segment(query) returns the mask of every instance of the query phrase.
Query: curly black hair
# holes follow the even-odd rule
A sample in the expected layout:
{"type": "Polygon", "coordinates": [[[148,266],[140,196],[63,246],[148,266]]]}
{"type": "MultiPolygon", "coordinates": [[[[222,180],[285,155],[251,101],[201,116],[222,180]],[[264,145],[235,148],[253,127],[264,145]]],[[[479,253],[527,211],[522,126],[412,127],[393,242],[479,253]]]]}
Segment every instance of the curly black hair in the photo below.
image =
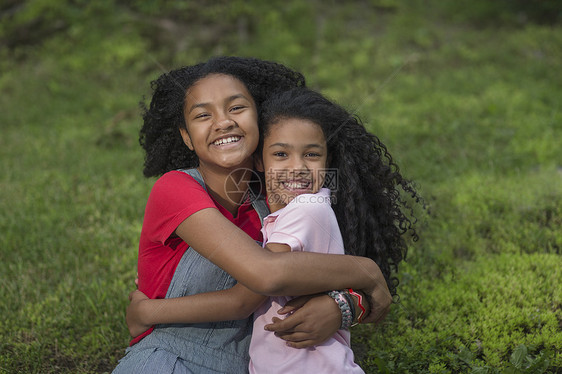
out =
{"type": "Polygon", "coordinates": [[[326,138],[328,150],[328,168],[336,170],[337,184],[332,190],[332,205],[341,231],[347,254],[369,257],[377,263],[384,275],[391,294],[396,296],[398,280],[394,274],[398,271],[398,264],[406,258],[407,244],[402,235],[410,231],[415,241],[418,237],[414,227],[415,219],[412,207],[401,194],[400,188],[412,197],[414,201],[420,202],[420,198],[412,183],[403,178],[386,147],[376,136],[368,132],[359,118],[326,98],[319,93],[306,88],[295,88],[273,96],[264,102],[260,114],[260,143],[258,153],[262,150],[264,138],[272,126],[281,120],[295,118],[304,119],[320,125],[326,138]]]}
{"type": "Polygon", "coordinates": [[[171,170],[194,167],[198,166],[198,159],[195,153],[187,148],[180,135],[179,128],[185,128],[185,122],[183,114],[187,90],[195,83],[201,79],[211,74],[224,74],[232,76],[244,83],[256,103],[258,111],[262,102],[275,92],[305,85],[305,79],[301,74],[278,63],[251,58],[228,56],[213,57],[204,63],[178,68],[162,75],[151,83],[153,93],[149,108],[142,102],[141,107],[143,114],[143,125],[140,131],[139,142],[145,153],[145,160],[143,173],[146,177],[159,176],[171,170]]]}

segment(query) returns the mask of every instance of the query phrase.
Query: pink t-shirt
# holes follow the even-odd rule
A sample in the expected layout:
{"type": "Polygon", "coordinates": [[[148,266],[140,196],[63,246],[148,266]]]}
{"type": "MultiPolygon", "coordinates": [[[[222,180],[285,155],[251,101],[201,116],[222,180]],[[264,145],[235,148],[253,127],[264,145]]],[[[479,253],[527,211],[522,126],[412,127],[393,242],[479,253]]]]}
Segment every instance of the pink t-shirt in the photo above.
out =
{"type": "MultiPolygon", "coordinates": [[[[270,297],[254,314],[254,325],[250,348],[250,373],[365,373],[354,361],[354,356],[350,346],[350,332],[345,330],[339,330],[332,338],[320,345],[304,349],[287,348],[285,341],[275,336],[273,332],[265,331],[264,325],[271,323],[273,316],[282,317],[276,313],[291,297],[270,297]]],[[[289,245],[292,251],[301,251],[338,254],[344,254],[344,245],[335,215],[330,204],[330,190],[322,188],[318,193],[299,195],[284,208],[266,217],[262,231],[265,243],[280,243],[289,245]]]]}

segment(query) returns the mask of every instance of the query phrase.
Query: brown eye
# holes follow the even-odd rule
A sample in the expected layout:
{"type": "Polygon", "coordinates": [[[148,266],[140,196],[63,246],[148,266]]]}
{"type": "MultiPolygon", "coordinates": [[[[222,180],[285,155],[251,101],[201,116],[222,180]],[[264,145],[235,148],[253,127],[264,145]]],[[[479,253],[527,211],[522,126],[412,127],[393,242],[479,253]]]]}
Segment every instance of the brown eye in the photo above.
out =
{"type": "Polygon", "coordinates": [[[312,152],[308,152],[310,153],[305,154],[305,157],[314,158],[320,157],[322,156],[318,153],[312,152]]]}
{"type": "Polygon", "coordinates": [[[197,114],[194,118],[195,119],[202,119],[208,117],[209,117],[211,116],[207,113],[199,113],[201,114],[197,114]]]}
{"type": "Polygon", "coordinates": [[[239,111],[245,108],[246,107],[241,105],[237,105],[233,107],[229,110],[232,112],[239,111]]]}

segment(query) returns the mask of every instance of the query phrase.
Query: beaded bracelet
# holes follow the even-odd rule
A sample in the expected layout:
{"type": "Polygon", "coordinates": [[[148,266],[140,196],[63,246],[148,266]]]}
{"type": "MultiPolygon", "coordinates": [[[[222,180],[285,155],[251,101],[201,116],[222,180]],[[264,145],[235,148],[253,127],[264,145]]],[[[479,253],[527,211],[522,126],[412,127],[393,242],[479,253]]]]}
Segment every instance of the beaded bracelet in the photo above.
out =
{"type": "Polygon", "coordinates": [[[353,318],[353,320],[354,322],[357,315],[355,305],[353,298],[348,290],[344,290],[342,291],[341,291],[343,296],[344,296],[347,301],[347,302],[350,307],[353,318]]]}
{"type": "Polygon", "coordinates": [[[338,305],[342,314],[342,320],[341,329],[349,329],[354,319],[354,315],[352,313],[349,302],[342,291],[336,291],[334,290],[327,293],[338,305]]]}

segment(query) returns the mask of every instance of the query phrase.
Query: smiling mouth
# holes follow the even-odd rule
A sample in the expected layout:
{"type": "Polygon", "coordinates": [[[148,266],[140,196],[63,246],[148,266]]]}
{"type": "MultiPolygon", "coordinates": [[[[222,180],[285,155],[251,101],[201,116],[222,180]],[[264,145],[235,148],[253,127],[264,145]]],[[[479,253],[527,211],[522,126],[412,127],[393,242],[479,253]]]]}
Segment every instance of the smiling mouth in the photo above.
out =
{"type": "Polygon", "coordinates": [[[281,182],[281,183],[285,189],[292,190],[309,190],[312,183],[309,181],[287,181],[285,182],[281,182]]]}
{"type": "Polygon", "coordinates": [[[234,143],[239,141],[242,138],[239,136],[228,136],[230,137],[226,137],[215,140],[212,144],[218,146],[234,143]]]}

